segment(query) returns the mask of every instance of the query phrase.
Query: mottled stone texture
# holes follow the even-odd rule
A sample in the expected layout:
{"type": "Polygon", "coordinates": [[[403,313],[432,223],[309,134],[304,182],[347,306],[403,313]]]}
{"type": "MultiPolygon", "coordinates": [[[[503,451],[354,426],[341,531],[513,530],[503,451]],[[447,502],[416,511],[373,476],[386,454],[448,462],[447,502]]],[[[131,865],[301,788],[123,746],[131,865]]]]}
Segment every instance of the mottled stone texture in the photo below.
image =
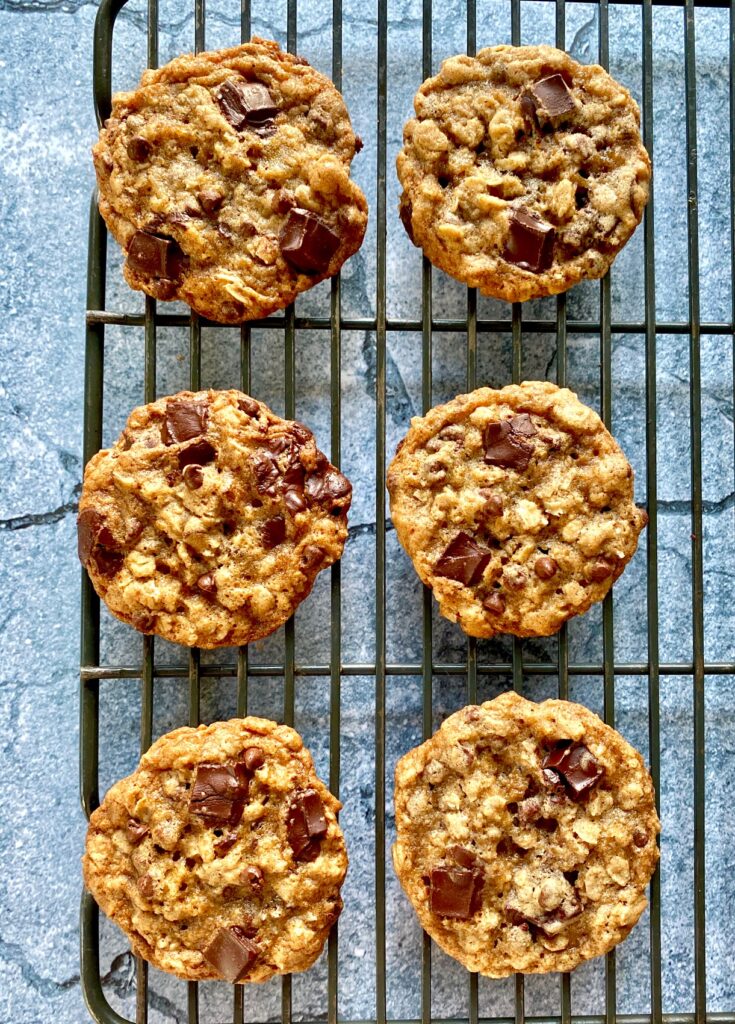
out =
{"type": "MultiPolygon", "coordinates": [[[[0,170],[0,300],[3,310],[0,416],[5,457],[0,486],[3,743],[0,756],[4,793],[0,829],[0,1021],[78,1024],[86,1018],[79,985],[77,921],[84,822],[77,801],[79,567],[75,560],[73,513],[80,481],[87,213],[92,180],[91,44],[95,6],[76,0],[0,0],[0,170]]],[[[656,311],[661,323],[688,321],[687,214],[699,217],[699,305],[703,322],[731,320],[727,11],[701,10],[696,14],[698,199],[687,185],[683,10],[655,6],[653,36],[656,311]]],[[[674,331],[656,339],[659,629],[647,628],[645,544],[614,591],[614,650],[618,662],[645,662],[656,638],[663,664],[692,659],[690,364],[689,335],[674,331]]],[[[339,1015],[359,1019],[375,1015],[374,862],[375,772],[375,682],[369,675],[349,675],[342,683],[341,792],[351,859],[339,936],[339,1015]]],[[[693,683],[691,675],[661,673],[662,934],[664,1010],[693,1010],[693,683]]],[[[378,367],[374,333],[345,332],[342,337],[342,463],[356,485],[351,535],[342,564],[342,658],[352,664],[371,664],[375,655],[375,386],[378,367]]],[[[732,338],[704,331],[701,341],[704,586],[704,646],[708,662],[732,662],[734,616],[732,338]]],[[[730,950],[735,903],[733,676],[709,675],[705,684],[708,1009],[732,1011],[735,999],[730,950]]],[[[375,5],[344,0],[344,92],[365,147],[353,166],[372,208],[366,243],[341,276],[345,315],[370,316],[376,310],[376,179],[377,27],[375,5]]],[[[421,71],[422,5],[418,0],[390,0],[388,60],[387,315],[420,319],[422,268],[397,219],[394,159],[421,71]]],[[[612,333],[612,423],[637,472],[637,495],[645,502],[649,485],[646,439],[646,345],[641,333],[612,333]]],[[[421,932],[387,867],[387,1003],[391,1016],[416,1017],[420,1010],[421,932]]],[[[139,683],[131,679],[102,683],[100,695],[100,789],[133,767],[138,752],[139,683]]],[[[414,666],[421,658],[422,593],[391,531],[387,537],[387,648],[390,661],[414,666]]],[[[111,440],[143,393],[141,329],[112,328],[106,336],[105,441],[111,440]]],[[[388,336],[386,425],[389,453],[421,406],[421,336],[405,333],[388,336]]],[[[297,412],[330,448],[329,332],[300,332],[296,338],[297,412]]],[[[397,757],[421,736],[422,683],[417,674],[389,676],[387,684],[387,780],[397,757]]],[[[641,322],[644,309],[644,235],[640,230],[616,263],[611,279],[611,322],[641,322]]],[[[296,720],[326,776],[329,764],[329,679],[317,675],[296,680],[296,720]]],[[[609,6],[611,70],[641,98],[641,14],[637,6],[609,6]]],[[[617,954],[618,1011],[647,1012],[650,1002],[647,919],[617,954]]],[[[296,655],[301,665],[328,663],[330,584],[324,577],[296,619],[296,655]]],[[[119,16],[114,51],[115,88],[131,86],[146,60],[145,3],[132,0],[119,16]]],[[[256,330],[252,342],[253,392],[284,412],[284,344],[279,332],[256,330]]],[[[121,1014],[134,1015],[133,967],[120,933],[101,923],[104,993],[121,1014]]],[[[648,679],[621,674],[615,681],[615,722],[646,753],[649,747],[648,679]]],[[[569,331],[567,380],[581,397],[600,407],[600,339],[596,333],[569,331]]],[[[466,387],[466,335],[436,331],[433,340],[433,398],[447,399],[466,387]]],[[[331,3],[312,0],[298,5],[298,48],[322,70],[331,70],[331,3]]],[[[239,381],[239,333],[203,332],[203,384],[229,387],[239,381]]],[[[469,985],[462,969],[434,950],[432,1010],[437,1017],[467,1013],[469,985]]],[[[188,330],[159,330],[158,393],[188,385],[188,330]]],[[[161,0],[160,59],[164,60],[194,45],[193,4],[161,0]]],[[[433,64],[466,46],[465,4],[460,0],[434,4],[433,64]]],[[[492,330],[479,338],[477,381],[502,386],[511,376],[510,335],[492,330]]],[[[566,42],[575,57],[589,62],[599,55],[595,5],[571,4],[566,15],[566,42]]],[[[292,984],[295,1019],[326,1017],[326,958],[292,984]]],[[[186,1020],[186,986],[151,972],[150,1023],[186,1020]]],[[[154,735],[188,719],[186,681],[165,679],[156,683],[154,735]]],[[[572,663],[602,663],[602,616],[598,608],[568,628],[572,663]]],[[[522,375],[555,379],[558,369],[555,334],[524,332],[522,375]]],[[[598,1013],[604,1009],[604,963],[592,963],[572,978],[572,1011],[598,1013]]],[[[103,613],[102,657],[109,663],[138,664],[142,643],[103,613]]],[[[239,3],[209,0],[207,44],[219,47],[239,39],[239,3]]],[[[478,2],[478,44],[510,42],[510,3],[478,2]]],[[[523,3],[522,41],[554,42],[554,3],[523,3]]],[[[443,275],[432,274],[434,315],[464,317],[467,291],[443,275]]],[[[526,981],[526,1011],[536,1014],[558,1013],[560,980],[551,976],[526,981]]],[[[209,680],[202,686],[202,715],[209,720],[235,712],[235,683],[209,680]]],[[[435,722],[467,701],[463,676],[439,675],[433,686],[435,722]]],[[[108,308],[140,312],[144,302],[121,282],[119,252],[109,247],[108,308]]],[[[253,3],[253,30],[286,42],[286,1],[253,3]]],[[[284,706],[282,679],[257,677],[250,684],[250,708],[277,717],[284,706]]],[[[461,662],[467,647],[458,629],[433,617],[434,658],[442,662],[461,662]]],[[[280,986],[271,984],[245,992],[247,1020],[271,1020],[280,1014],[280,986]]],[[[481,1015],[513,1014],[513,983],[479,982],[481,1015]]],[[[573,290],[566,303],[571,321],[599,317],[600,287],[591,283],[573,290]]],[[[232,1019],[227,987],[207,984],[200,992],[203,1022],[232,1019]]],[[[574,675],[570,695],[602,710],[602,678],[574,675]]],[[[282,630],[250,651],[252,664],[278,664],[284,653],[282,630]]],[[[299,311],[328,315],[330,287],[323,285],[299,301],[299,311]]],[[[523,692],[535,698],[556,694],[556,676],[528,674],[523,692]]],[[[511,645],[502,640],[478,645],[480,665],[508,659],[511,645]]],[[[553,639],[523,644],[526,661],[557,657],[553,639]]],[[[510,685],[508,678],[480,674],[479,694],[484,700],[510,685]]],[[[527,319],[554,319],[556,302],[544,299],[523,310],[527,319]]],[[[184,652],[158,642],[155,654],[162,664],[185,665],[184,652]]],[[[481,317],[509,316],[503,304],[481,300],[481,317]]],[[[388,842],[394,828],[387,785],[388,842]]]]}

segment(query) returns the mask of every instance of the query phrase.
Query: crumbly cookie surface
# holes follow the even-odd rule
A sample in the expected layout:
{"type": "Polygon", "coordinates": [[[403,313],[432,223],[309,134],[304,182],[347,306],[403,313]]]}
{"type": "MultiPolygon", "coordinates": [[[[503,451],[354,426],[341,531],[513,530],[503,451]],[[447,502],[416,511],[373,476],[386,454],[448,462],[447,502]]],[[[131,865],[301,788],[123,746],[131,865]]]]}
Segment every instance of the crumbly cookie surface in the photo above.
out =
{"type": "Polygon", "coordinates": [[[413,419],[408,434],[399,446],[388,473],[392,522],[422,581],[432,588],[441,613],[472,636],[489,637],[503,632],[526,637],[551,635],[564,621],[587,610],[593,602],[602,600],[636,550],[639,534],[648,516],[633,503],[633,472],[622,452],[595,412],[580,403],[573,393],[547,382],[527,382],[497,390],[482,388],[431,410],[425,417],[413,419]]]}
{"type": "Polygon", "coordinates": [[[403,189],[399,212],[409,234],[436,266],[487,295],[513,302],[562,292],[584,278],[601,278],[640,222],[649,192],[650,160],[640,137],[638,108],[630,93],[597,65],[580,65],[564,52],[548,46],[503,46],[482,49],[475,58],[459,55],[444,61],[438,74],[424,82],[414,100],[416,117],[407,123],[396,167],[403,189]]]}
{"type": "Polygon", "coordinates": [[[258,38],[229,50],[181,56],[157,70],[146,70],[136,91],[118,94],[93,152],[102,216],[126,255],[124,274],[130,286],[162,300],[181,299],[202,315],[220,322],[240,322],[266,315],[287,305],[301,292],[336,272],[361,244],[367,222],[367,205],[361,190],[350,180],[350,164],[360,143],[353,132],[343,99],[330,80],[310,66],[304,59],[281,51],[276,43],[258,38]]]}
{"type": "Polygon", "coordinates": [[[85,884],[104,912],[129,936],[133,952],[163,970],[189,980],[223,979],[232,982],[262,982],[277,974],[306,970],[317,958],[330,929],[342,909],[340,890],[348,864],[343,836],[336,817],[341,805],[316,776],[311,757],[294,729],[253,717],[194,728],[184,727],[162,736],[142,758],[138,770],[112,787],[90,820],[83,864],[85,884]]]}
{"type": "Polygon", "coordinates": [[[98,593],[115,615],[144,633],[154,633],[180,644],[209,648],[245,644],[267,635],[283,623],[311,590],[317,573],[340,557],[347,535],[347,513],[351,500],[351,484],[316,447],[312,432],[300,424],[280,419],[263,404],[235,390],[180,393],[133,410],[116,445],[95,455],[86,467],[78,521],[79,555],[98,593]]]}
{"type": "Polygon", "coordinates": [[[431,739],[406,754],[397,764],[395,796],[397,839],[392,851],[396,873],[424,928],[445,951],[473,971],[497,978],[516,972],[570,971],[587,959],[605,953],[627,936],[646,906],[645,888],[659,859],[656,837],[660,830],[651,780],[639,753],[587,708],[565,701],[549,700],[538,705],[511,692],[482,705],[467,707],[449,717],[431,739]]]}

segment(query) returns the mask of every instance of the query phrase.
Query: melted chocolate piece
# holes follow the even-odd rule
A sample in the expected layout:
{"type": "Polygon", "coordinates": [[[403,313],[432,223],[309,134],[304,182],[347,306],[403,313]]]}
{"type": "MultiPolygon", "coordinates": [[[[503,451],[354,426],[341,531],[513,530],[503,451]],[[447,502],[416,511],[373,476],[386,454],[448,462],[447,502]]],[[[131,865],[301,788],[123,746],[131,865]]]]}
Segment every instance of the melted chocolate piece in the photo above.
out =
{"type": "Polygon", "coordinates": [[[266,86],[257,82],[237,82],[227,79],[221,86],[217,95],[219,105],[225,118],[238,131],[253,128],[269,131],[274,128],[273,120],[279,110],[266,86]]]}
{"type": "Polygon", "coordinates": [[[242,762],[248,772],[253,773],[265,764],[265,757],[262,750],[258,747],[252,747],[246,748],[242,756],[242,762]]]}
{"type": "Polygon", "coordinates": [[[506,608],[506,603],[502,595],[496,592],[492,592],[483,602],[483,607],[490,612],[494,614],[502,614],[506,608]]]}
{"type": "Polygon", "coordinates": [[[588,575],[591,580],[595,582],[601,582],[609,578],[614,573],[614,567],[611,560],[603,557],[594,562],[588,571],[588,575]]]}
{"type": "Polygon", "coordinates": [[[228,831],[223,834],[221,838],[217,839],[214,844],[214,850],[217,857],[223,856],[233,847],[237,840],[238,836],[236,831],[228,831]]]}
{"type": "Polygon", "coordinates": [[[514,417],[510,419],[488,424],[484,432],[485,462],[491,465],[514,469],[521,472],[526,470],[531,460],[534,450],[533,444],[528,439],[527,426],[524,422],[520,425],[522,429],[516,429],[516,422],[523,417],[514,417]]]}
{"type": "Polygon", "coordinates": [[[258,948],[245,934],[244,930],[236,925],[228,928],[221,928],[207,948],[201,952],[205,959],[211,964],[224,980],[233,984],[240,980],[255,960],[258,954],[258,948]]]}
{"type": "Polygon", "coordinates": [[[562,122],[569,119],[569,115],[575,112],[576,105],[571,93],[561,75],[556,74],[536,82],[528,91],[528,95],[535,109],[535,114],[540,124],[548,124],[555,128],[562,122]]]}
{"type": "Polygon", "coordinates": [[[261,527],[260,534],[263,546],[267,549],[271,549],[279,545],[285,540],[286,534],[286,528],[285,519],[281,516],[276,516],[264,522],[261,527]]]}
{"type": "Polygon", "coordinates": [[[241,818],[248,791],[248,777],[240,765],[198,765],[189,800],[189,812],[200,816],[210,825],[228,824],[233,827],[238,824],[241,818]]]}
{"type": "Polygon", "coordinates": [[[313,569],[324,560],[325,554],[322,548],[316,545],[306,545],[302,553],[301,562],[305,569],[313,569]]]}
{"type": "Polygon", "coordinates": [[[558,570],[558,565],[554,559],[548,556],[541,556],[534,562],[534,570],[537,577],[543,580],[549,580],[554,577],[558,570]]]}
{"type": "Polygon", "coordinates": [[[552,264],[555,233],[553,226],[545,221],[538,215],[522,208],[511,210],[509,221],[509,231],[504,252],[505,259],[523,269],[537,273],[548,269],[552,264]]]}
{"type": "Polygon", "coordinates": [[[449,544],[435,565],[434,571],[436,575],[455,580],[467,586],[473,585],[479,581],[491,557],[491,552],[481,548],[466,532],[460,532],[449,544]]]}
{"type": "Polygon", "coordinates": [[[195,401],[184,398],[173,398],[167,402],[164,422],[161,433],[163,443],[169,445],[190,440],[205,433],[207,427],[208,407],[207,402],[195,401]]]}
{"type": "Polygon", "coordinates": [[[78,557],[86,569],[92,561],[96,569],[101,575],[111,577],[117,574],[123,566],[124,554],[116,549],[118,543],[106,524],[103,516],[95,510],[87,508],[79,514],[77,523],[78,535],[78,557]]]}
{"type": "Polygon", "coordinates": [[[312,473],[306,477],[304,489],[309,500],[325,505],[330,505],[351,494],[352,487],[349,481],[336,469],[328,468],[325,470],[312,473]]]}
{"type": "Polygon", "coordinates": [[[151,277],[175,280],[181,275],[183,254],[177,243],[172,239],[152,234],[142,231],[137,231],[133,236],[130,242],[127,253],[127,261],[131,268],[140,273],[151,277]]]}
{"type": "Polygon", "coordinates": [[[149,828],[133,818],[130,818],[127,823],[126,827],[126,831],[129,839],[133,845],[138,845],[149,832],[149,828]]]}
{"type": "Polygon", "coordinates": [[[604,768],[584,744],[563,740],[558,743],[555,748],[546,755],[542,763],[543,774],[546,781],[552,785],[556,785],[561,781],[565,784],[568,794],[574,799],[582,796],[592,789],[599,781],[604,773],[604,768]]]}
{"type": "Polygon", "coordinates": [[[322,799],[317,792],[310,788],[297,793],[290,804],[286,821],[287,838],[296,860],[313,860],[318,855],[320,842],[328,830],[322,799]]]}
{"type": "Polygon", "coordinates": [[[307,273],[323,273],[327,268],[340,243],[340,238],[321,218],[304,209],[294,208],[289,211],[280,238],[281,251],[286,259],[297,269],[307,273]]]}
{"type": "Polygon", "coordinates": [[[257,417],[259,413],[259,403],[248,396],[244,396],[238,400],[238,408],[247,415],[253,418],[257,417]]]}
{"type": "Polygon", "coordinates": [[[463,920],[467,920],[480,909],[480,897],[483,881],[483,874],[481,870],[458,866],[459,867],[438,867],[431,870],[429,880],[429,891],[431,911],[439,916],[463,920]]]}
{"type": "Polygon", "coordinates": [[[252,459],[254,472],[256,481],[256,488],[259,493],[274,496],[276,493],[281,475],[278,464],[275,459],[268,455],[259,452],[254,454],[252,459]]]}
{"type": "Polygon", "coordinates": [[[190,445],[178,453],[178,463],[181,470],[190,465],[201,466],[213,462],[216,456],[216,451],[209,441],[203,439],[190,445]]]}

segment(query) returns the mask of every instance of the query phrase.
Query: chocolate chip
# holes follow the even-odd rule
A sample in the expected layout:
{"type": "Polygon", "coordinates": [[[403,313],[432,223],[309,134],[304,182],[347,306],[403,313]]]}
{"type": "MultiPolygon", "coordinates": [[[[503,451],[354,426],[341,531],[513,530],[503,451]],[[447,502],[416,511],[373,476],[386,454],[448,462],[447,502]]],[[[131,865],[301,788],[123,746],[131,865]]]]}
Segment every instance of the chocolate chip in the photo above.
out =
{"type": "Polygon", "coordinates": [[[506,603],[503,597],[499,593],[493,592],[482,602],[485,609],[494,614],[502,614],[506,608],[506,603]]]}
{"type": "Polygon", "coordinates": [[[310,788],[296,794],[289,807],[286,822],[287,837],[296,860],[312,860],[318,855],[320,842],[328,830],[322,799],[317,792],[310,788]]]}
{"type": "Polygon", "coordinates": [[[275,496],[277,487],[281,475],[277,462],[271,456],[257,452],[252,456],[252,461],[256,484],[256,487],[259,493],[275,496]]]}
{"type": "Polygon", "coordinates": [[[154,895],[155,888],[153,878],[148,874],[144,874],[137,879],[137,886],[138,890],[144,898],[149,899],[154,895]]]}
{"type": "Polygon", "coordinates": [[[201,466],[197,465],[186,465],[183,470],[183,476],[184,482],[188,489],[193,490],[201,488],[203,481],[203,472],[201,466]]]}
{"type": "Polygon", "coordinates": [[[301,564],[306,569],[312,569],[323,562],[325,555],[324,550],[316,545],[306,545],[303,550],[301,556],[301,564]]]}
{"type": "Polygon", "coordinates": [[[335,469],[330,467],[322,471],[309,474],[305,480],[304,489],[307,497],[310,501],[326,505],[331,505],[350,495],[352,491],[352,486],[345,476],[335,469]]]}
{"type": "Polygon", "coordinates": [[[531,437],[536,435],[537,431],[529,414],[525,413],[521,413],[512,416],[509,422],[514,433],[527,437],[531,437]]]}
{"type": "Polygon", "coordinates": [[[247,865],[243,872],[243,881],[246,881],[254,891],[258,891],[262,890],[264,882],[264,878],[262,870],[257,865],[247,865]]]}
{"type": "Polygon", "coordinates": [[[212,595],[217,591],[215,576],[211,573],[206,573],[197,578],[196,585],[199,590],[208,595],[212,595]]]}
{"type": "Polygon", "coordinates": [[[563,781],[569,794],[574,798],[579,797],[591,790],[599,781],[604,773],[604,768],[584,744],[567,741],[560,741],[553,750],[546,755],[542,763],[543,774],[546,781],[553,785],[563,781]]]}
{"type": "Polygon", "coordinates": [[[189,800],[189,811],[202,817],[210,824],[222,824],[237,825],[241,818],[248,790],[247,776],[240,766],[222,765],[198,765],[189,800]]]}
{"type": "Polygon", "coordinates": [[[548,556],[542,556],[536,559],[534,566],[535,573],[541,580],[549,580],[554,577],[558,570],[558,565],[554,559],[548,556]]]}
{"type": "Polygon", "coordinates": [[[434,569],[436,575],[455,580],[467,586],[477,583],[481,577],[491,557],[491,552],[483,549],[465,532],[460,532],[449,544],[437,562],[434,569]]]}
{"type": "Polygon", "coordinates": [[[286,259],[299,270],[309,273],[323,273],[327,268],[340,243],[340,238],[321,218],[306,210],[299,208],[289,210],[280,238],[281,251],[286,259]]]}
{"type": "Polygon", "coordinates": [[[131,160],[137,163],[142,163],[146,161],[150,155],[152,148],[151,144],[144,138],[140,136],[133,136],[128,142],[126,147],[127,153],[131,160]]]}
{"type": "Polygon", "coordinates": [[[186,398],[171,398],[166,405],[165,418],[161,433],[163,443],[169,445],[190,440],[205,433],[207,427],[208,411],[208,403],[200,401],[196,401],[186,398]]]}
{"type": "Polygon", "coordinates": [[[460,867],[467,868],[472,868],[475,866],[477,859],[474,853],[466,848],[459,845],[454,845],[449,848],[447,852],[460,867]]]}
{"type": "Polygon", "coordinates": [[[556,127],[576,110],[575,102],[564,80],[560,74],[555,74],[537,82],[528,90],[528,94],[534,106],[536,115],[540,123],[556,127]]]}
{"type": "Polygon", "coordinates": [[[610,560],[606,558],[601,558],[594,562],[588,571],[588,575],[591,580],[595,582],[601,582],[607,579],[613,574],[614,566],[610,560]]]}
{"type": "Polygon", "coordinates": [[[482,488],[480,493],[485,499],[485,503],[481,511],[483,517],[494,518],[503,514],[504,508],[504,503],[502,497],[486,488],[482,488]]]}
{"type": "Polygon", "coordinates": [[[149,832],[149,828],[133,818],[130,818],[127,823],[126,828],[128,837],[133,845],[138,845],[149,832]]]}
{"type": "Polygon", "coordinates": [[[286,534],[286,528],[285,519],[281,516],[276,516],[264,522],[261,527],[260,533],[262,545],[269,550],[280,544],[285,540],[286,534]]]}
{"type": "Polygon", "coordinates": [[[78,538],[78,556],[82,564],[86,567],[89,562],[95,548],[98,544],[110,547],[114,547],[116,543],[114,536],[106,525],[104,517],[94,509],[88,508],[80,512],[77,520],[78,538]]]}
{"type": "Polygon", "coordinates": [[[255,418],[258,416],[260,408],[259,403],[248,396],[244,396],[238,400],[238,409],[250,417],[255,418]]]}
{"type": "Polygon", "coordinates": [[[633,841],[635,846],[639,848],[645,847],[648,843],[649,837],[644,831],[640,829],[636,829],[633,834],[633,841]]]}
{"type": "Polygon", "coordinates": [[[515,429],[513,421],[513,419],[488,424],[484,432],[485,462],[491,465],[514,469],[521,472],[526,470],[531,460],[534,450],[534,445],[527,440],[528,435],[515,429]]]}
{"type": "Polygon", "coordinates": [[[522,91],[520,98],[520,105],[521,113],[524,119],[529,124],[526,126],[534,127],[537,125],[536,116],[536,108],[532,98],[526,91],[522,91]]]}
{"type": "Polygon", "coordinates": [[[232,127],[239,131],[249,128],[269,129],[273,127],[273,120],[279,110],[266,86],[257,82],[237,82],[227,79],[221,86],[216,96],[223,114],[232,127]]]}
{"type": "Polygon", "coordinates": [[[210,189],[205,189],[197,193],[197,198],[202,209],[209,217],[213,217],[221,208],[224,202],[224,196],[216,190],[210,189]]]}
{"type": "Polygon", "coordinates": [[[201,466],[213,462],[216,456],[216,450],[206,438],[189,445],[178,453],[178,460],[179,468],[183,471],[185,467],[192,465],[201,466]]]}
{"type": "Polygon", "coordinates": [[[234,984],[241,979],[255,960],[258,953],[258,947],[245,935],[244,930],[235,925],[228,928],[221,928],[207,948],[203,952],[204,958],[211,964],[224,980],[234,984]]]}
{"type": "Polygon", "coordinates": [[[506,260],[524,269],[537,273],[548,269],[552,264],[555,229],[538,215],[522,208],[511,210],[509,221],[509,231],[504,254],[506,260]]]}
{"type": "Polygon", "coordinates": [[[262,750],[258,747],[253,746],[246,749],[243,754],[242,761],[247,771],[253,773],[265,764],[265,757],[262,750]]]}
{"type": "Polygon", "coordinates": [[[238,836],[236,831],[227,831],[214,843],[214,850],[217,857],[223,856],[236,844],[238,836]]]}
{"type": "Polygon", "coordinates": [[[177,243],[172,239],[152,234],[142,231],[137,231],[133,236],[130,242],[127,253],[127,261],[130,267],[136,271],[147,276],[171,280],[175,280],[181,275],[183,254],[177,243]]]}
{"type": "Polygon", "coordinates": [[[431,911],[439,916],[465,920],[469,919],[474,914],[473,906],[479,903],[478,897],[482,888],[483,872],[463,867],[448,868],[438,867],[432,869],[430,873],[429,891],[431,911]]]}

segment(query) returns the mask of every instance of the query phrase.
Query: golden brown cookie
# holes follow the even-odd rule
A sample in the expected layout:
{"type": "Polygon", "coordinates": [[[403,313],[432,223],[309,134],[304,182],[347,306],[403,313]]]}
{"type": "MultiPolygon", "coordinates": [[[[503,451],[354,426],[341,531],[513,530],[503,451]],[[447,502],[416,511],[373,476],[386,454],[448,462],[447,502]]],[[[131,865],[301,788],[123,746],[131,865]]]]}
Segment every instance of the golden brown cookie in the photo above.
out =
{"type": "Polygon", "coordinates": [[[340,557],[347,537],[347,514],[351,501],[351,484],[317,449],[312,432],[301,424],[281,419],[263,404],[235,390],[180,393],[133,410],[116,445],[95,455],[86,466],[78,520],[79,555],[98,593],[113,614],[138,629],[188,646],[213,647],[245,644],[270,634],[288,619],[313,586],[317,574],[340,557]]]}
{"type": "Polygon", "coordinates": [[[277,974],[306,970],[315,961],[342,906],[340,891],[348,863],[343,836],[336,817],[341,805],[316,776],[311,756],[294,730],[267,720],[251,717],[195,728],[183,727],[161,737],[143,756],[136,772],[114,785],[90,819],[83,865],[85,884],[101,908],[129,937],[133,952],[159,968],[190,980],[223,979],[230,982],[261,982],[277,974]]]}
{"type": "Polygon", "coordinates": [[[457,56],[444,61],[438,74],[424,82],[414,99],[416,117],[407,123],[396,167],[403,189],[399,213],[410,236],[436,266],[487,295],[513,302],[563,292],[582,279],[603,276],[640,221],[648,198],[651,166],[640,136],[638,107],[628,91],[597,65],[581,65],[561,50],[546,46],[515,47],[504,45],[481,50],[476,57],[457,56]]]}
{"type": "Polygon", "coordinates": [[[181,56],[157,70],[146,70],[136,91],[117,94],[93,152],[98,181],[100,211],[126,256],[124,272],[129,285],[159,299],[181,299],[202,315],[221,322],[236,323],[264,316],[287,305],[301,292],[335,273],[361,245],[367,221],[367,204],[361,191],[350,179],[350,163],[361,143],[353,133],[345,103],[332,82],[301,58],[281,51],[276,43],[257,38],[229,50],[181,56]]]}
{"type": "Polygon", "coordinates": [[[496,391],[484,387],[431,410],[425,417],[413,419],[408,434],[400,444],[388,472],[392,522],[422,581],[432,589],[441,613],[472,636],[489,637],[503,632],[526,637],[552,635],[568,618],[585,612],[593,602],[602,600],[636,550],[639,533],[647,521],[647,514],[633,503],[633,472],[621,450],[594,411],[581,404],[573,393],[547,382],[526,382],[496,391]]]}
{"type": "Polygon", "coordinates": [[[589,958],[605,953],[627,936],[647,905],[645,890],[659,858],[656,837],[660,830],[652,783],[640,754],[588,709],[568,701],[548,700],[538,705],[511,692],[479,706],[469,706],[447,718],[433,737],[401,758],[396,769],[395,804],[397,839],[392,851],[396,873],[424,928],[442,948],[472,971],[497,978],[516,972],[570,971],[589,958]]]}

